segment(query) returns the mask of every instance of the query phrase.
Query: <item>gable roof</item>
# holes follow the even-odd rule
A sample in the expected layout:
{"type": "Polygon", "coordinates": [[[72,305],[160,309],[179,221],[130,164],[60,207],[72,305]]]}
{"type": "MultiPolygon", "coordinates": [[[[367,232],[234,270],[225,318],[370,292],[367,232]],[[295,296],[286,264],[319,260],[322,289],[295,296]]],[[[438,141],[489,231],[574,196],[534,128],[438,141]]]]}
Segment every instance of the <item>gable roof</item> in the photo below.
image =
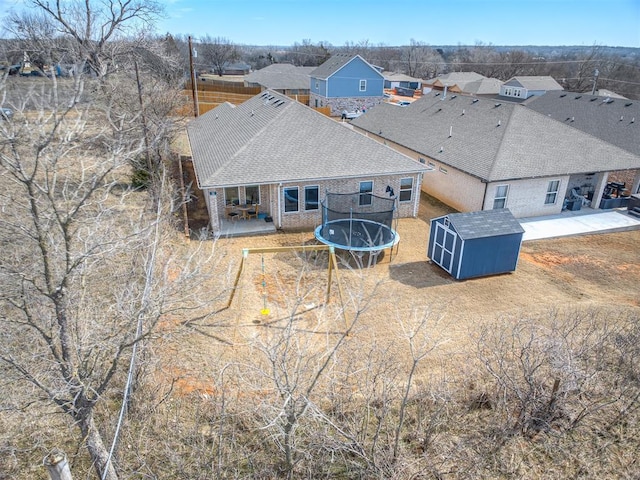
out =
{"type": "Polygon", "coordinates": [[[452,72],[450,73],[441,75],[425,82],[426,85],[441,87],[457,87],[460,92],[479,95],[487,95],[499,93],[501,85],[504,83],[496,78],[489,78],[475,72],[452,72]]]}
{"type": "Polygon", "coordinates": [[[386,81],[394,82],[416,82],[420,83],[424,81],[422,80],[402,73],[396,72],[383,72],[383,76],[386,81]]]}
{"type": "Polygon", "coordinates": [[[309,80],[310,78],[309,74],[316,67],[300,67],[289,64],[272,64],[268,66],[253,72],[245,76],[245,82],[254,83],[258,84],[268,89],[281,90],[288,89],[309,90],[310,86],[309,80]]]}
{"type": "Polygon", "coordinates": [[[371,70],[381,77],[383,76],[380,71],[370,64],[359,55],[337,54],[331,57],[324,63],[313,70],[310,74],[311,77],[321,79],[326,79],[332,76],[346,65],[355,59],[359,59],[371,68],[371,70]]]}
{"type": "Polygon", "coordinates": [[[298,102],[272,91],[265,91],[239,105],[223,104],[192,121],[187,128],[198,185],[202,188],[227,186],[349,178],[370,178],[383,175],[406,174],[425,172],[427,168],[414,160],[298,102]]]}
{"type": "Polygon", "coordinates": [[[563,87],[554,79],[550,76],[515,76],[503,84],[506,86],[513,86],[525,88],[528,90],[545,91],[563,90],[563,87]]]}
{"type": "Polygon", "coordinates": [[[548,92],[543,95],[531,98],[525,105],[531,109],[555,120],[624,149],[636,155],[640,155],[640,100],[632,100],[597,96],[583,93],[563,92],[548,92]]]}
{"type": "Polygon", "coordinates": [[[401,110],[390,104],[381,104],[351,122],[353,126],[382,137],[416,152],[489,182],[528,178],[640,168],[640,157],[521,105],[454,94],[442,101],[442,94],[427,94],[401,110]]]}
{"type": "Polygon", "coordinates": [[[492,237],[503,235],[520,234],[524,233],[524,229],[507,208],[498,209],[461,213],[453,213],[446,215],[460,237],[464,240],[492,237]]]}

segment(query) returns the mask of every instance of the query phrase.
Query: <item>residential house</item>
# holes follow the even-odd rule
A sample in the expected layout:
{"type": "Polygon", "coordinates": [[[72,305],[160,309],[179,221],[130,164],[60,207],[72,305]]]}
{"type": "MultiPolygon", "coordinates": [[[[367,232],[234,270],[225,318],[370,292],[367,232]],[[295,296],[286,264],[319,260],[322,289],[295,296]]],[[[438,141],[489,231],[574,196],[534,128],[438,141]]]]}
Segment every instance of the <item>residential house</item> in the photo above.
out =
{"type": "MultiPolygon", "coordinates": [[[[640,156],[640,101],[627,99],[619,96],[604,97],[590,94],[561,91],[562,92],[549,92],[541,96],[533,97],[526,102],[527,107],[546,116],[610,144],[615,145],[635,155],[640,156]]],[[[608,180],[625,184],[625,188],[631,193],[640,193],[640,180],[639,171],[631,170],[626,170],[618,172],[609,172],[608,180]]],[[[578,184],[569,186],[590,190],[595,187],[589,179],[579,180],[578,184]]]]}
{"type": "MultiPolygon", "coordinates": [[[[507,207],[516,218],[556,214],[565,208],[565,200],[573,195],[572,187],[588,181],[592,186],[587,203],[598,209],[607,185],[608,173],[612,171],[628,171],[640,168],[640,155],[568,125],[563,119],[556,119],[520,104],[452,94],[445,98],[440,91],[426,95],[404,108],[383,104],[353,121],[352,126],[371,137],[436,169],[423,183],[422,190],[460,211],[467,212],[507,207]]],[[[624,134],[636,139],[640,137],[640,123],[628,123],[624,134]]]]}
{"type": "Polygon", "coordinates": [[[494,78],[489,78],[475,72],[453,72],[444,74],[424,82],[424,86],[427,92],[431,90],[446,91],[452,93],[463,93],[478,96],[490,96],[498,94],[501,86],[503,82],[494,78]]]}
{"type": "Polygon", "coordinates": [[[260,87],[264,90],[270,90],[290,96],[301,95],[307,97],[310,92],[310,74],[316,67],[302,67],[282,63],[284,64],[272,64],[251,73],[245,76],[244,81],[245,86],[250,87],[260,87]]]}
{"type": "Polygon", "coordinates": [[[193,163],[198,185],[206,197],[211,229],[218,233],[227,219],[225,208],[246,204],[257,204],[261,213],[272,218],[276,227],[287,230],[310,229],[322,222],[320,205],[326,192],[374,194],[387,197],[392,190],[398,195],[397,216],[402,217],[413,217],[417,215],[423,173],[428,170],[424,165],[357,132],[351,128],[279,93],[268,90],[237,106],[225,103],[192,121],[187,128],[193,163]]]}
{"type": "Polygon", "coordinates": [[[384,77],[379,68],[374,67],[358,55],[337,54],[333,56],[310,73],[310,107],[330,107],[332,116],[340,116],[343,111],[365,111],[384,101],[384,77]]]}
{"type": "MultiPolygon", "coordinates": [[[[232,63],[227,61],[223,66],[223,75],[245,75],[251,72],[251,66],[243,62],[238,62],[232,63]]],[[[210,73],[217,73],[213,69],[210,73]]]]}
{"type": "Polygon", "coordinates": [[[384,89],[393,89],[399,87],[403,89],[416,90],[422,90],[422,80],[401,73],[393,72],[383,72],[384,82],[384,89]]]}
{"type": "Polygon", "coordinates": [[[563,90],[563,87],[550,76],[516,76],[507,81],[501,86],[499,94],[501,96],[516,100],[525,100],[533,96],[542,95],[549,91],[556,91],[563,90]]]}

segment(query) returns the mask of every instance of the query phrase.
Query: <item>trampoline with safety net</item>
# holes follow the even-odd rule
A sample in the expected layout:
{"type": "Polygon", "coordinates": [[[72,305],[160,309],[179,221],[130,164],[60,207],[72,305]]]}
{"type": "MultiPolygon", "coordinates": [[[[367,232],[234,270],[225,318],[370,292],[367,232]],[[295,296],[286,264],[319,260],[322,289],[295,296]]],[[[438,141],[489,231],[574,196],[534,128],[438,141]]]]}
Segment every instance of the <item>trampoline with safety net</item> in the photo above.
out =
{"type": "Polygon", "coordinates": [[[369,254],[369,264],[375,263],[377,257],[383,250],[394,247],[399,241],[399,236],[393,227],[396,198],[382,197],[367,193],[335,193],[327,192],[322,205],[322,224],[315,229],[315,238],[324,244],[350,252],[360,260],[365,254],[369,254]]]}

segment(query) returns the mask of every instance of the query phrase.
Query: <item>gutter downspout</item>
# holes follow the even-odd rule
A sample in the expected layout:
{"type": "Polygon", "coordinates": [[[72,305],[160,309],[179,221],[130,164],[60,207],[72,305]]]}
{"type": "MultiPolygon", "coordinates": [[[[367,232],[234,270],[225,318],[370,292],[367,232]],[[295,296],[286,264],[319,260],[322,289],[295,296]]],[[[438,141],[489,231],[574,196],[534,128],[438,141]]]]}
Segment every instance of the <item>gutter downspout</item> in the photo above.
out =
{"type": "Polygon", "coordinates": [[[277,187],[277,197],[278,223],[277,228],[282,228],[282,224],[281,201],[281,191],[282,183],[279,183],[277,187]]]}
{"type": "Polygon", "coordinates": [[[483,199],[481,211],[485,209],[486,195],[488,186],[488,182],[486,182],[485,185],[485,187],[483,199]]]}

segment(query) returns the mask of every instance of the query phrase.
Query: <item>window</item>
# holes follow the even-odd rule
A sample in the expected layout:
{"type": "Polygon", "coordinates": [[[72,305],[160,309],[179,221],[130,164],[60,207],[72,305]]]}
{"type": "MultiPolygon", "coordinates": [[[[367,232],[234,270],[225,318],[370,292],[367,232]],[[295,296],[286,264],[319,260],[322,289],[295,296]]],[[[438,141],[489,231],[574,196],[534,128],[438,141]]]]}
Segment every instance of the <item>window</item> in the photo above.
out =
{"type": "Polygon", "coordinates": [[[442,173],[447,174],[448,172],[448,170],[446,168],[442,167],[440,167],[439,170],[442,173]]]}
{"type": "Polygon", "coordinates": [[[419,159],[419,163],[424,164],[426,164],[426,160],[423,158],[419,158],[418,161],[419,159]]]}
{"type": "Polygon", "coordinates": [[[400,187],[399,202],[408,202],[412,200],[413,186],[413,180],[412,176],[407,178],[402,178],[400,181],[400,187]]]}
{"type": "Polygon", "coordinates": [[[315,87],[316,91],[319,90],[319,83],[317,80],[315,83],[315,87]]]}
{"type": "Polygon", "coordinates": [[[493,209],[505,208],[506,204],[509,186],[507,185],[502,185],[497,187],[494,199],[493,209]]]}
{"type": "Polygon", "coordinates": [[[226,187],[224,190],[224,195],[225,205],[239,205],[239,187],[226,187]]]}
{"type": "Polygon", "coordinates": [[[560,185],[560,181],[556,180],[549,182],[545,199],[545,204],[547,205],[556,203],[558,191],[560,185]]]}
{"type": "Polygon", "coordinates": [[[285,212],[299,212],[299,194],[298,187],[289,187],[283,189],[284,195],[284,202],[285,212]]]}
{"type": "Polygon", "coordinates": [[[428,167],[435,169],[435,165],[436,166],[434,162],[430,161],[428,161],[427,164],[428,167]]]}
{"type": "Polygon", "coordinates": [[[315,210],[319,209],[319,186],[305,186],[305,211],[315,210]]]}
{"type": "Polygon", "coordinates": [[[360,183],[360,187],[359,206],[369,205],[373,204],[372,203],[372,198],[371,194],[373,190],[373,181],[364,181],[360,183]]]}
{"type": "Polygon", "coordinates": [[[245,202],[248,204],[260,204],[260,191],[259,186],[255,185],[256,186],[245,186],[245,202]]]}
{"type": "Polygon", "coordinates": [[[366,91],[367,81],[365,80],[360,80],[359,85],[359,91],[362,92],[366,91]]]}

